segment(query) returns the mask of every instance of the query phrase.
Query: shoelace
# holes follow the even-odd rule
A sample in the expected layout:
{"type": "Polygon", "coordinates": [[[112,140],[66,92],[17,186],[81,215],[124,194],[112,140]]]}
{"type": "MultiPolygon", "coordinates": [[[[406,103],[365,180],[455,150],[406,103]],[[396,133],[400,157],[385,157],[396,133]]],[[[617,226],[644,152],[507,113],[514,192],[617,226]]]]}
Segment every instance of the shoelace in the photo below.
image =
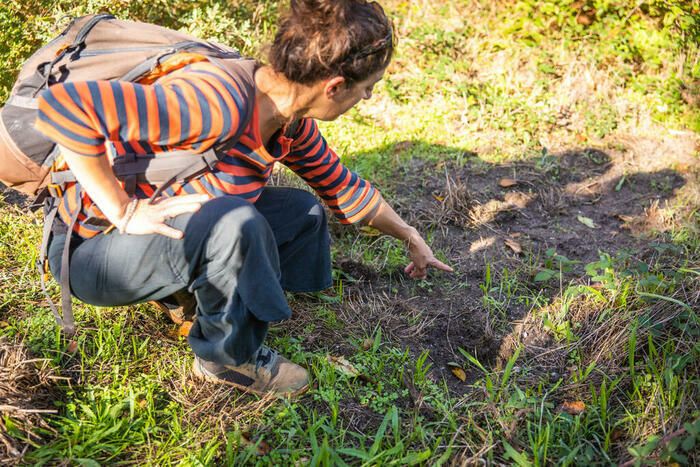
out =
{"type": "Polygon", "coordinates": [[[255,369],[257,373],[260,368],[264,367],[270,363],[273,359],[277,352],[267,347],[264,346],[260,348],[256,357],[256,365],[255,369]]]}

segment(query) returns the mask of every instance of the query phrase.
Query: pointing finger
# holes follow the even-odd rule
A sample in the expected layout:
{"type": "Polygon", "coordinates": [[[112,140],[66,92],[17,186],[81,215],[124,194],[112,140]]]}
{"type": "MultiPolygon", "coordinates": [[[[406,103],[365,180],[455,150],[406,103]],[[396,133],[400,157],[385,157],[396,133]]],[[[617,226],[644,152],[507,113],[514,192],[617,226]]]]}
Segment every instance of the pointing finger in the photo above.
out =
{"type": "Polygon", "coordinates": [[[448,272],[454,272],[453,268],[447,265],[436,259],[433,259],[433,260],[429,262],[429,265],[437,269],[448,272]]]}

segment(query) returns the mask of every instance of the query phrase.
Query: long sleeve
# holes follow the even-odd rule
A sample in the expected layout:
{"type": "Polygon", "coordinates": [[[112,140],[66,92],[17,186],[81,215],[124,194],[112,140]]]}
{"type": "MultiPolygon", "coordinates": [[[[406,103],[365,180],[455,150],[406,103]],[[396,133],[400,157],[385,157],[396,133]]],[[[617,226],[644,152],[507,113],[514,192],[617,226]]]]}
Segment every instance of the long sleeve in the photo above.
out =
{"type": "Polygon", "coordinates": [[[107,147],[110,143],[117,152],[145,154],[176,149],[202,151],[235,134],[239,126],[245,124],[245,104],[235,83],[223,70],[208,62],[198,62],[182,68],[151,85],[144,85],[119,81],[98,81],[58,83],[41,93],[36,127],[54,141],[82,155],[97,156],[109,152],[107,147]]]}
{"type": "Polygon", "coordinates": [[[305,119],[300,127],[292,144],[291,151],[281,162],[301,177],[318,193],[341,223],[350,224],[358,222],[370,213],[381,201],[381,195],[372,185],[344,166],[335,152],[329,148],[325,140],[321,134],[315,121],[311,119],[305,119]]]}

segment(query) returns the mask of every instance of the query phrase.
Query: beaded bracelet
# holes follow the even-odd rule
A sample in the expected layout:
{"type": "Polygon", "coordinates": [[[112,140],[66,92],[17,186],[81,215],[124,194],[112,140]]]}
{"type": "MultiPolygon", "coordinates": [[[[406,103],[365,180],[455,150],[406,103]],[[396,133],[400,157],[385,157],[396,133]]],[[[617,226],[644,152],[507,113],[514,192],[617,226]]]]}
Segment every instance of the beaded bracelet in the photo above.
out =
{"type": "Polygon", "coordinates": [[[124,214],[117,225],[116,225],[120,234],[125,234],[127,226],[134,214],[138,205],[139,199],[135,198],[130,201],[130,202],[126,209],[124,214]]]}

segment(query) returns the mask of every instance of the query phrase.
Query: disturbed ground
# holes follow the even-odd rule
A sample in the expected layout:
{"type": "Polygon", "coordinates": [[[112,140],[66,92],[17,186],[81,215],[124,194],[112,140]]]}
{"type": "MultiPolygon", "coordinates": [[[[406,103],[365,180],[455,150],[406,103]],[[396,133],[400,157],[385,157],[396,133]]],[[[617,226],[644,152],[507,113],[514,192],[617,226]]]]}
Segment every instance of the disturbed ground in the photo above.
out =
{"type": "MultiPolygon", "coordinates": [[[[690,133],[661,141],[629,136],[608,141],[603,149],[583,147],[552,153],[545,151],[533,158],[506,164],[487,164],[476,153],[469,154],[464,165],[409,159],[384,189],[401,215],[424,234],[431,232],[432,244],[455,269],[455,274],[433,274],[428,280],[418,284],[405,277],[398,266],[374,268],[339,252],[335,266],[344,273],[346,302],[337,310],[343,322],[343,331],[332,331],[330,340],[335,346],[350,328],[370,333],[380,324],[397,343],[410,348],[417,355],[428,348],[433,365],[433,379],[446,379],[451,389],[458,392],[465,386],[450,374],[450,363],[459,359],[459,346],[492,366],[498,366],[513,353],[505,339],[536,303],[518,298],[528,294],[549,301],[559,293],[559,284],[534,281],[539,270],[551,268],[562,270],[562,281],[576,280],[587,283],[584,265],[599,259],[599,253],[627,252],[637,259],[658,255],[670,220],[663,206],[698,202],[698,140],[690,133]],[[497,270],[503,285],[503,270],[520,280],[510,292],[499,288],[500,305],[496,311],[485,303],[485,290],[495,286],[484,282],[488,273],[495,284],[497,270]],[[568,261],[552,263],[552,254],[564,256],[568,261]]],[[[397,155],[412,146],[411,141],[396,144],[397,155]]],[[[531,342],[547,340],[547,336],[529,336],[531,342]]],[[[343,235],[342,230],[334,229],[336,236],[343,235]]]]}

